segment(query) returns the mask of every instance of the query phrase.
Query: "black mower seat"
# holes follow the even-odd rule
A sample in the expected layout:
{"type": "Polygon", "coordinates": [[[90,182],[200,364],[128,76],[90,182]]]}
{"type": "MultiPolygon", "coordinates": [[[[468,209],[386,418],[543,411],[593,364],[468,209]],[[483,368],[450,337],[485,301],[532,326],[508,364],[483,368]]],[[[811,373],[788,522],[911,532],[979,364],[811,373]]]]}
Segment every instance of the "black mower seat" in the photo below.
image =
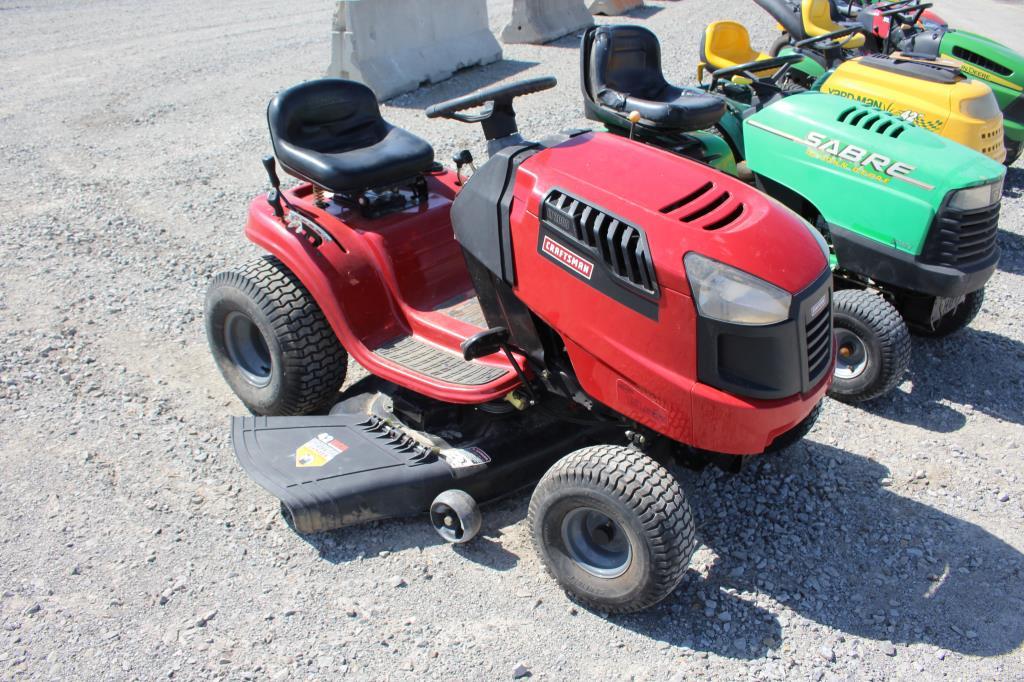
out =
{"type": "Polygon", "coordinates": [[[642,125],[659,129],[684,132],[707,128],[717,122],[725,112],[725,103],[721,98],[693,89],[685,89],[669,84],[662,73],[660,44],[654,33],[644,27],[625,25],[611,25],[591,28],[584,38],[584,88],[588,101],[617,113],[624,120],[632,110],[640,112],[642,125]]]}
{"type": "Polygon", "coordinates": [[[306,82],[284,90],[273,99],[268,108],[268,122],[275,153],[283,168],[290,174],[333,193],[349,193],[398,184],[431,169],[434,157],[433,149],[426,141],[383,120],[374,93],[365,84],[338,78],[326,78],[306,82]]]}

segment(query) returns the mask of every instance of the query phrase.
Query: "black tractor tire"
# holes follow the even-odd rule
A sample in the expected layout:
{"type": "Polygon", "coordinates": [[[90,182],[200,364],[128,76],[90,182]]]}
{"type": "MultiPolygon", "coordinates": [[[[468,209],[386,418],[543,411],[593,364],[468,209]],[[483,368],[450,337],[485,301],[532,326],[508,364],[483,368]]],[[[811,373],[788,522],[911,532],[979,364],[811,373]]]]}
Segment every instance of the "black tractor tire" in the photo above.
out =
{"type": "Polygon", "coordinates": [[[910,325],[910,331],[917,335],[932,338],[942,338],[950,335],[966,327],[976,318],[982,307],[984,299],[984,288],[966,295],[964,301],[951,311],[942,316],[933,328],[925,325],[910,325]]]}
{"type": "Polygon", "coordinates": [[[261,256],[231,271],[220,273],[212,279],[206,294],[205,319],[208,343],[217,366],[229,386],[250,411],[257,415],[276,416],[303,415],[316,411],[337,395],[344,382],[347,368],[347,355],[317,304],[298,278],[274,256],[261,256]]]}
{"type": "Polygon", "coordinates": [[[774,439],[766,450],[766,453],[777,453],[795,444],[801,440],[812,430],[822,411],[824,401],[820,401],[805,418],[795,426],[774,439]]]}
{"type": "Polygon", "coordinates": [[[1010,167],[1019,159],[1024,148],[1024,143],[1017,141],[1012,141],[1007,138],[1004,138],[1004,144],[1006,151],[1006,158],[1004,162],[1005,166],[1010,167]]]}
{"type": "Polygon", "coordinates": [[[610,613],[629,613],[646,609],[670,595],[678,585],[697,546],[692,512],[681,487],[671,472],[649,456],[629,447],[602,445],[580,449],[562,458],[546,472],[532,495],[527,518],[535,549],[549,573],[571,597],[587,607],[610,613]]]}
{"type": "Polygon", "coordinates": [[[791,44],[791,38],[789,33],[784,31],[780,35],[772,44],[769,50],[769,55],[772,57],[777,57],[783,48],[791,44]]]}
{"type": "Polygon", "coordinates": [[[849,403],[865,402],[888,392],[900,383],[909,365],[911,345],[907,324],[895,307],[879,295],[866,290],[847,289],[838,291],[834,295],[834,326],[839,352],[835,374],[828,395],[834,399],[849,403]]]}

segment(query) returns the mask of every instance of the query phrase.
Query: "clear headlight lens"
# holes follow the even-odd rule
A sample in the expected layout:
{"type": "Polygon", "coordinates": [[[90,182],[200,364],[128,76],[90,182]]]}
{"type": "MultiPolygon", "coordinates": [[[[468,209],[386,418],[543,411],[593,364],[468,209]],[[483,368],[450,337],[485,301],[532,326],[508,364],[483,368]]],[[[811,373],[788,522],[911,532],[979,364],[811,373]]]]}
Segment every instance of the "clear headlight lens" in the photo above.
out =
{"type": "Polygon", "coordinates": [[[965,115],[976,119],[989,120],[1002,115],[997,101],[993,93],[989,92],[983,96],[960,101],[960,112],[965,115]]]}
{"type": "Polygon", "coordinates": [[[788,292],[754,276],[691,251],[684,258],[686,273],[692,289],[695,303],[699,311],[703,316],[730,323],[749,325],[768,325],[787,320],[792,298],[788,292]]]}
{"type": "Polygon", "coordinates": [[[966,211],[977,210],[991,206],[1000,201],[1003,188],[1003,177],[996,182],[971,188],[962,189],[954,192],[949,202],[949,206],[957,210],[966,211]]]}

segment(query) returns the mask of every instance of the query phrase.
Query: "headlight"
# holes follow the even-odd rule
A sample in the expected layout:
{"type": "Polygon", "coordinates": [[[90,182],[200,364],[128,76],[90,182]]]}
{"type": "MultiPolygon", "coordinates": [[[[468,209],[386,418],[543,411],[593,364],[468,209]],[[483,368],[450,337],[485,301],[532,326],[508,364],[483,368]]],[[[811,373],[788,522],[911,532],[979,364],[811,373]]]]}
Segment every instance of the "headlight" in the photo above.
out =
{"type": "Polygon", "coordinates": [[[993,183],[955,191],[949,201],[949,206],[957,210],[966,211],[976,210],[992,206],[1001,200],[1003,185],[1003,177],[993,183]]]}
{"type": "Polygon", "coordinates": [[[989,92],[983,96],[970,99],[961,100],[960,105],[960,112],[965,115],[974,118],[984,120],[989,120],[1002,115],[997,101],[993,93],[989,92]]]}
{"type": "Polygon", "coordinates": [[[788,292],[754,276],[691,251],[684,258],[686,274],[691,286],[696,306],[703,316],[730,323],[749,325],[767,325],[784,321],[788,317],[792,297],[788,292]]]}

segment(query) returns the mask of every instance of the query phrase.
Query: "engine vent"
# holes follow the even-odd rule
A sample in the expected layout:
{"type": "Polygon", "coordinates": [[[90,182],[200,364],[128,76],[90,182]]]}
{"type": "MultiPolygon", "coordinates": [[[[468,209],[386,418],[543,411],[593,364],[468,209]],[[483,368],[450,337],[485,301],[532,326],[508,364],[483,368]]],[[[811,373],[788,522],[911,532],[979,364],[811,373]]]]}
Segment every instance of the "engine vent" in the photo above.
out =
{"type": "Polygon", "coordinates": [[[628,285],[649,294],[657,294],[657,287],[653,265],[645,235],[641,229],[616,218],[601,210],[577,198],[558,190],[552,190],[543,201],[541,218],[549,225],[598,256],[616,278],[628,285]]]}
{"type": "Polygon", "coordinates": [[[953,56],[961,60],[1002,76],[1011,76],[1014,71],[971,50],[966,49],[960,46],[954,46],[952,52],[953,56]]]}
{"type": "Polygon", "coordinates": [[[899,119],[887,113],[871,108],[859,106],[851,106],[841,112],[837,118],[839,122],[896,139],[906,130],[907,126],[899,119]]]}
{"type": "Polygon", "coordinates": [[[926,240],[921,256],[922,262],[962,269],[969,269],[979,263],[989,261],[997,249],[997,238],[1000,203],[988,207],[970,211],[961,211],[947,207],[937,215],[926,240]]]}
{"type": "MultiPolygon", "coordinates": [[[[709,181],[681,198],[661,208],[660,213],[669,214],[682,211],[679,220],[685,223],[694,223],[711,216],[729,203],[732,196],[726,189],[717,194],[713,192],[715,185],[709,181]]],[[[746,207],[741,201],[733,201],[724,213],[699,225],[706,230],[715,230],[720,229],[732,223],[742,215],[746,207]]]]}

